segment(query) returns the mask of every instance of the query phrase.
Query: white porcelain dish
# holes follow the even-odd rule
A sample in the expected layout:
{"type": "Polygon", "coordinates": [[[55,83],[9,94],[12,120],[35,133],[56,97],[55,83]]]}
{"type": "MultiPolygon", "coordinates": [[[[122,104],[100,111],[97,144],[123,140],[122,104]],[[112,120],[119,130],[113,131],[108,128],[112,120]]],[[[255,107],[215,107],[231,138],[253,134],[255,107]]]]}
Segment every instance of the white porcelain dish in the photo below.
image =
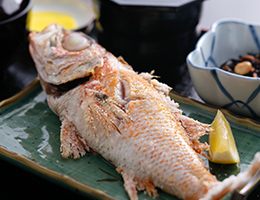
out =
{"type": "Polygon", "coordinates": [[[219,68],[226,61],[231,58],[237,59],[241,55],[245,55],[249,53],[260,53],[260,24],[252,24],[235,19],[223,19],[214,23],[210,31],[204,34],[199,40],[194,51],[190,52],[186,59],[190,75],[196,90],[199,95],[206,103],[227,109],[235,113],[252,118],[260,118],[260,78],[256,78],[239,75],[225,71],[219,68]]]}
{"type": "Polygon", "coordinates": [[[93,2],[90,0],[34,0],[34,3],[32,8],[32,12],[43,11],[53,11],[60,12],[68,14],[74,18],[77,23],[77,27],[76,30],[80,30],[87,27],[92,26],[93,23],[95,19],[95,15],[93,6],[93,2]]]}

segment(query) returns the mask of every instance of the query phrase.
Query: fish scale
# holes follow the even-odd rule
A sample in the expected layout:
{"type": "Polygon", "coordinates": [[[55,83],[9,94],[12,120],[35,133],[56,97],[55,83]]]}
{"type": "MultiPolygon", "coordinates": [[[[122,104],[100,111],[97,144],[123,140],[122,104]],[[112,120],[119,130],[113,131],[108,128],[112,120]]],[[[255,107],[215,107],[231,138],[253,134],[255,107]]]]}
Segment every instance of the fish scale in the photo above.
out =
{"type": "Polygon", "coordinates": [[[116,170],[122,175],[126,191],[132,200],[138,200],[138,190],[146,190],[148,195],[158,197],[156,187],[180,198],[188,200],[195,200],[199,199],[210,200],[217,199],[240,186],[254,174],[260,164],[260,153],[257,154],[251,168],[237,179],[232,177],[225,180],[224,184],[218,181],[215,176],[209,173],[198,154],[208,149],[208,144],[201,144],[198,140],[201,136],[211,132],[210,125],[204,124],[183,115],[177,104],[167,96],[171,88],[155,79],[151,73],[136,73],[121,57],[117,58],[103,48],[90,38],[81,34],[73,35],[74,31],[67,31],[55,24],[51,24],[39,33],[31,32],[29,36],[30,42],[29,49],[36,66],[41,84],[46,93],[49,106],[59,116],[62,123],[61,130],[61,155],[66,158],[72,157],[76,159],[84,155],[86,151],[99,153],[107,160],[116,166],[116,170]],[[82,37],[81,40],[86,40],[84,48],[65,42],[72,36],[82,37]],[[75,86],[75,80],[89,76],[88,80],[75,86]],[[236,183],[236,188],[232,186],[236,183]]]}

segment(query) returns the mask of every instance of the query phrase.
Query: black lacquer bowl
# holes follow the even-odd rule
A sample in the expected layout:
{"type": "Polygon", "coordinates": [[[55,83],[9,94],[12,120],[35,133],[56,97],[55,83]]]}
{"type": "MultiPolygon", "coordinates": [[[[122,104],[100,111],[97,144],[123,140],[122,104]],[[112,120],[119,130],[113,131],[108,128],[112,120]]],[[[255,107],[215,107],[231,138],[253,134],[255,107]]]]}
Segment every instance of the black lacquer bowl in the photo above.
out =
{"type": "Polygon", "coordinates": [[[0,7],[0,34],[1,52],[0,56],[1,62],[0,69],[1,71],[11,64],[12,60],[10,58],[15,49],[20,48],[22,45],[27,51],[28,45],[28,30],[26,29],[26,25],[27,15],[32,6],[33,2],[32,0],[24,0],[18,5],[15,4],[15,1],[10,0],[6,0],[1,2],[0,7]]]}
{"type": "Polygon", "coordinates": [[[99,18],[100,26],[98,30],[98,39],[100,44],[117,56],[122,56],[129,64],[133,66],[135,71],[150,71],[155,70],[156,75],[164,77],[164,81],[171,85],[173,85],[172,79],[175,74],[175,68],[185,61],[187,54],[194,48],[198,35],[196,31],[196,27],[199,21],[203,1],[191,1],[188,3],[176,7],[168,6],[155,6],[125,5],[109,0],[100,0],[99,9],[99,18]]]}

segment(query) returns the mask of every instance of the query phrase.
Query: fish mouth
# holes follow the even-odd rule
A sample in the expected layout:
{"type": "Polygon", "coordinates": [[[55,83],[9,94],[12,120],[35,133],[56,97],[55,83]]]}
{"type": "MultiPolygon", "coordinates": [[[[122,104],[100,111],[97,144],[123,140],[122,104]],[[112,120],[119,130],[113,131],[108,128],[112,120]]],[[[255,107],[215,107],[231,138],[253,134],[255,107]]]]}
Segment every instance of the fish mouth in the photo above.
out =
{"type": "MultiPolygon", "coordinates": [[[[66,93],[71,90],[85,83],[89,80],[91,76],[87,76],[87,77],[80,78],[70,81],[69,82],[58,85],[53,84],[44,82],[45,83],[41,83],[44,84],[45,91],[47,95],[51,95],[58,98],[66,93]]],[[[43,82],[43,80],[40,81],[43,82]]]]}

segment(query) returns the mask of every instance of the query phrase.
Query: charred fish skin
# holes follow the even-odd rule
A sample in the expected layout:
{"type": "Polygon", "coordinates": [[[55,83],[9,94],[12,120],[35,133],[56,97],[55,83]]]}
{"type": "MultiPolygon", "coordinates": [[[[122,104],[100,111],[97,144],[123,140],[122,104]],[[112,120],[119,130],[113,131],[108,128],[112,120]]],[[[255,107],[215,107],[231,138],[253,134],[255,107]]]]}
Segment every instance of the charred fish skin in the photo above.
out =
{"type": "MultiPolygon", "coordinates": [[[[86,151],[97,152],[117,167],[117,171],[122,174],[126,191],[131,199],[138,199],[137,190],[146,190],[149,196],[158,197],[157,187],[180,198],[189,200],[203,198],[216,199],[230,191],[229,187],[225,186],[208,172],[198,154],[208,149],[208,144],[201,144],[198,140],[202,135],[207,134],[211,131],[209,125],[201,123],[183,115],[177,104],[167,96],[171,88],[153,78],[152,74],[146,73],[137,74],[121,57],[117,58],[86,36],[65,30],[56,24],[51,24],[40,33],[29,33],[30,43],[29,49],[38,71],[42,86],[46,93],[49,106],[60,118],[62,124],[60,136],[62,157],[69,157],[78,158],[84,155],[86,151]],[[62,85],[80,78],[85,80],[65,91],[60,91],[62,85]],[[220,189],[218,193],[212,195],[211,190],[218,185],[220,189]],[[76,41],[85,41],[83,46],[76,41]],[[77,39],[74,43],[72,38],[77,39]],[[88,76],[88,80],[83,78],[88,76]]],[[[260,162],[256,159],[255,163],[260,162]]]]}

